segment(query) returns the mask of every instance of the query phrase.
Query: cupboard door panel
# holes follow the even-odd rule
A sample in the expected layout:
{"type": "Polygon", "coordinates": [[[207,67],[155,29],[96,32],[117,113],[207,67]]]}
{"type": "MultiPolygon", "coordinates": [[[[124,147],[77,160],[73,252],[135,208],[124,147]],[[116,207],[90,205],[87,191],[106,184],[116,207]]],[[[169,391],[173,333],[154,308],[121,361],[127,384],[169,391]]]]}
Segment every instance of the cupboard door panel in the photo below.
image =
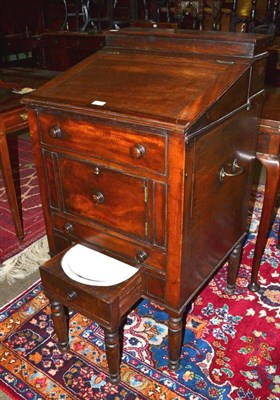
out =
{"type": "Polygon", "coordinates": [[[146,224],[145,180],[121,173],[117,171],[77,160],[64,157],[59,157],[59,166],[64,204],[64,211],[69,214],[79,216],[119,231],[123,231],[130,235],[145,239],[146,235],[145,222],[146,224]]]}

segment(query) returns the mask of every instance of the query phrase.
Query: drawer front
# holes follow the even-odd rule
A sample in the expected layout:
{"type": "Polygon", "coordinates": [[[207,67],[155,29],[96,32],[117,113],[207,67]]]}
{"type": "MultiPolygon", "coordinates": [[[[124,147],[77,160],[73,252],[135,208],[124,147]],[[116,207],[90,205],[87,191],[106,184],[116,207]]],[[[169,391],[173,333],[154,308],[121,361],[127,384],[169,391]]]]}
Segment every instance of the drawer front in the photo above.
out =
{"type": "Polygon", "coordinates": [[[67,278],[69,277],[65,276],[61,277],[53,276],[45,270],[41,270],[40,272],[42,280],[44,293],[50,298],[58,300],[63,304],[72,309],[74,309],[84,315],[93,318],[89,311],[94,310],[94,315],[95,321],[105,327],[110,327],[110,321],[113,318],[111,305],[105,301],[100,300],[93,297],[76,282],[67,278]],[[71,298],[72,295],[74,300],[66,300],[71,298]]]}
{"type": "Polygon", "coordinates": [[[23,106],[22,108],[9,112],[4,115],[4,125],[6,133],[16,131],[24,128],[28,126],[28,119],[26,111],[24,107],[23,106]]]}
{"type": "Polygon", "coordinates": [[[58,160],[59,175],[61,179],[61,190],[62,194],[64,211],[69,214],[78,216],[115,230],[124,232],[129,235],[144,239],[146,238],[146,223],[147,219],[146,210],[146,183],[145,179],[138,178],[101,166],[66,157],[60,156],[58,160]]]}
{"type": "Polygon", "coordinates": [[[143,271],[139,270],[131,278],[116,285],[108,286],[94,286],[81,284],[69,278],[63,271],[60,264],[61,254],[46,263],[40,267],[40,272],[43,288],[45,293],[51,300],[58,301],[65,306],[77,311],[100,324],[102,327],[111,331],[118,329],[121,319],[127,312],[142,296],[144,283],[144,276],[143,271]]]}
{"type": "Polygon", "coordinates": [[[110,162],[127,165],[134,168],[139,168],[149,170],[156,173],[165,174],[166,162],[165,151],[166,153],[165,137],[156,135],[145,135],[132,132],[128,130],[90,123],[76,118],[72,115],[39,114],[39,125],[42,143],[54,146],[63,149],[77,152],[110,162]]]}
{"type": "Polygon", "coordinates": [[[58,250],[62,251],[64,247],[68,247],[70,242],[84,242],[93,245],[97,250],[104,249],[110,254],[127,259],[127,261],[131,264],[141,263],[159,271],[165,271],[166,258],[166,254],[162,249],[139,242],[128,241],[122,236],[118,237],[111,234],[104,228],[95,226],[92,224],[79,218],[71,217],[57,213],[53,213],[52,216],[54,230],[58,233],[58,250]],[[63,246],[60,245],[60,236],[69,240],[64,242],[63,246]]]}

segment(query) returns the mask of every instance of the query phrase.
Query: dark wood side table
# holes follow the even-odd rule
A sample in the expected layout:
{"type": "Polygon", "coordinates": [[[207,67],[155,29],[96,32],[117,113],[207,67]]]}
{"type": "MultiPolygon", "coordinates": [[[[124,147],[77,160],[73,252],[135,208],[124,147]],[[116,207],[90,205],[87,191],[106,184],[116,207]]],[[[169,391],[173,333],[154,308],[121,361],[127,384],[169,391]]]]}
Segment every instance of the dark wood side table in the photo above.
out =
{"type": "Polygon", "coordinates": [[[257,291],[261,288],[257,282],[258,273],[261,260],[267,241],[268,232],[270,226],[279,186],[280,176],[280,162],[279,164],[280,155],[280,96],[275,93],[267,93],[265,97],[264,103],[261,116],[260,127],[260,131],[257,149],[257,158],[265,168],[266,172],[266,185],[264,197],[263,206],[259,228],[255,249],[252,267],[252,272],[251,281],[249,285],[250,290],[257,291]]]}
{"type": "Polygon", "coordinates": [[[28,118],[24,106],[21,102],[23,95],[14,93],[12,89],[18,89],[26,87],[37,88],[46,81],[58,74],[54,72],[19,68],[17,69],[0,69],[0,80],[2,84],[0,87],[0,168],[2,172],[4,184],[6,191],[12,215],[17,236],[19,240],[23,240],[23,229],[20,216],[16,194],[14,184],[6,135],[18,132],[23,129],[28,128],[28,118]]]}

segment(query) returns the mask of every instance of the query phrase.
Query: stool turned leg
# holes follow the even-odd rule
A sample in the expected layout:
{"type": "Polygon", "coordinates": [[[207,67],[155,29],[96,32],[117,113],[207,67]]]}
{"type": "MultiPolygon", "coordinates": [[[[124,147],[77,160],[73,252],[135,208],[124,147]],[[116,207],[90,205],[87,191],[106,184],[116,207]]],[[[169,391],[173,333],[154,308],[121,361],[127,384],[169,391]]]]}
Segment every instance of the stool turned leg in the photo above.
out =
{"type": "Polygon", "coordinates": [[[170,369],[175,370],[177,370],[179,366],[179,359],[181,350],[182,342],[182,317],[176,318],[169,316],[168,329],[168,342],[169,356],[169,360],[168,364],[170,369]]]}
{"type": "Polygon", "coordinates": [[[234,249],[231,254],[229,258],[228,265],[228,273],[227,284],[226,289],[225,289],[228,294],[233,294],[235,289],[236,281],[239,268],[241,259],[242,249],[242,244],[243,243],[239,242],[234,249]]]}
{"type": "Polygon", "coordinates": [[[51,304],[51,308],[52,316],[55,332],[58,338],[59,346],[60,350],[63,352],[67,352],[69,349],[68,328],[68,318],[65,312],[65,307],[60,303],[56,301],[52,301],[51,304]]]}
{"type": "Polygon", "coordinates": [[[274,157],[262,155],[258,155],[258,158],[266,169],[266,184],[261,217],[255,247],[254,256],[252,264],[252,270],[251,281],[248,287],[251,291],[257,292],[260,288],[260,286],[257,281],[259,269],[260,264],[262,256],[264,252],[267,241],[268,234],[278,190],[280,177],[280,165],[278,157],[274,157]]]}
{"type": "Polygon", "coordinates": [[[105,339],[106,353],[109,372],[109,381],[113,384],[118,384],[120,380],[120,340],[119,329],[115,332],[108,332],[108,331],[104,329],[105,339]]]}

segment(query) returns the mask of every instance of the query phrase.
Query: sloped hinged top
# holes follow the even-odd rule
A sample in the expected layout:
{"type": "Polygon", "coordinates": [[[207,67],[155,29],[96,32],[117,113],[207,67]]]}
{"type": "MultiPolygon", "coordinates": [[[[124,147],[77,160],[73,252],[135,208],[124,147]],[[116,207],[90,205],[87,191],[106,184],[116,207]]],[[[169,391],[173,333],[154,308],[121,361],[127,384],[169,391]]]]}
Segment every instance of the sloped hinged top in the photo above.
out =
{"type": "MultiPolygon", "coordinates": [[[[40,105],[98,116],[121,121],[128,121],[140,123],[148,120],[149,125],[156,126],[163,126],[184,132],[217,102],[217,100],[249,72],[252,61],[250,57],[233,59],[215,54],[211,56],[201,56],[186,52],[184,56],[174,53],[158,51],[150,51],[151,44],[148,51],[137,51],[137,45],[143,36],[149,38],[149,42],[157,47],[159,33],[156,34],[136,31],[136,36],[129,29],[127,37],[133,38],[134,48],[126,44],[126,40],[120,39],[126,37],[125,32],[115,33],[108,36],[108,43],[113,44],[116,37],[117,47],[107,47],[85,60],[42,87],[24,100],[26,104],[40,105]]],[[[183,38],[188,41],[188,34],[178,36],[174,33],[162,32],[160,38],[164,38],[169,47],[176,43],[183,38]]],[[[233,42],[240,41],[239,35],[221,35],[217,33],[210,36],[213,43],[217,37],[219,42],[228,41],[232,37],[233,42]]],[[[263,36],[257,35],[248,37],[248,42],[260,47],[259,40],[264,46],[265,40],[263,36]]],[[[202,41],[207,42],[209,34],[205,36],[199,31],[200,45],[203,54],[202,41]]],[[[193,42],[194,33],[189,36],[193,42]]]]}

